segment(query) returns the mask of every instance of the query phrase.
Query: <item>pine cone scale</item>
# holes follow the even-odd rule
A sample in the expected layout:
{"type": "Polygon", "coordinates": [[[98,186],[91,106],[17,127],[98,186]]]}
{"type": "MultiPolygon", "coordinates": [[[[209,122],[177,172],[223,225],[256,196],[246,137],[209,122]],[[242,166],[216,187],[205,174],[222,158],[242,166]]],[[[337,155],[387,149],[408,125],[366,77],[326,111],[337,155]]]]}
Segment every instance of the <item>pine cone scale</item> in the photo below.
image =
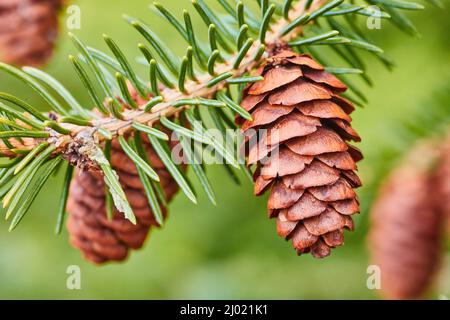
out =
{"type": "MultiPolygon", "coordinates": [[[[102,180],[100,178],[102,177],[98,174],[97,173],[94,177],[94,173],[92,172],[88,172],[88,174],[81,176],[75,176],[75,178],[82,189],[85,192],[89,195],[95,198],[100,198],[104,197],[104,184],[102,180]]],[[[77,191],[76,187],[73,192],[77,192],[77,191]]]]}
{"type": "MultiPolygon", "coordinates": [[[[309,156],[303,156],[293,152],[289,149],[284,147],[280,151],[278,157],[272,158],[269,161],[261,170],[260,175],[266,180],[270,180],[280,176],[280,177],[294,175],[303,171],[307,165],[313,161],[313,157],[309,156]]],[[[285,185],[289,186],[287,182],[285,181],[285,185]]]]}
{"type": "Polygon", "coordinates": [[[295,204],[291,206],[287,209],[283,209],[286,211],[286,217],[291,221],[297,221],[302,220],[308,218],[314,217],[324,212],[327,208],[327,204],[317,199],[308,192],[305,192],[299,200],[295,204]]]}
{"type": "Polygon", "coordinates": [[[330,167],[333,167],[337,169],[345,170],[349,170],[353,171],[357,169],[356,163],[355,161],[348,152],[333,152],[329,153],[325,153],[317,156],[318,159],[330,167]]]}
{"type": "Polygon", "coordinates": [[[269,96],[268,100],[271,105],[293,106],[304,102],[321,99],[331,99],[332,97],[331,92],[319,85],[313,84],[305,80],[299,79],[294,84],[287,87],[286,88],[274,93],[269,96]]]}
{"type": "Polygon", "coordinates": [[[337,104],[329,100],[316,100],[301,104],[297,107],[300,112],[306,115],[314,117],[326,119],[329,118],[335,118],[345,120],[351,122],[352,120],[348,114],[337,104]]]}
{"type": "Polygon", "coordinates": [[[305,168],[296,174],[287,176],[281,176],[284,184],[288,187],[294,189],[306,189],[308,188],[335,184],[340,177],[340,176],[338,171],[328,166],[322,162],[318,160],[314,160],[311,164],[305,166],[305,168]]]}
{"type": "Polygon", "coordinates": [[[300,155],[308,156],[317,156],[325,153],[334,152],[343,152],[348,150],[348,146],[338,134],[328,129],[320,128],[308,136],[303,137],[299,137],[288,142],[286,144],[287,147],[294,152],[300,155]]]}
{"type": "Polygon", "coordinates": [[[251,95],[260,95],[271,91],[291,82],[296,80],[301,77],[303,73],[301,69],[293,67],[285,67],[281,66],[281,67],[271,69],[264,75],[264,79],[251,87],[248,93],[251,95]]]}

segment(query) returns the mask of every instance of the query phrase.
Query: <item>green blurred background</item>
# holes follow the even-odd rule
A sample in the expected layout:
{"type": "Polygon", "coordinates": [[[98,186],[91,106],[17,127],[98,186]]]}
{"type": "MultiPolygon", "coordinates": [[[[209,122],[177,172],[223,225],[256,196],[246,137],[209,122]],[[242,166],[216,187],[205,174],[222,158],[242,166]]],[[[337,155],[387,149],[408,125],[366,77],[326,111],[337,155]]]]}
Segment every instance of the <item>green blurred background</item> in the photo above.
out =
{"type": "MultiPolygon", "coordinates": [[[[356,217],[356,232],[346,234],[346,245],[336,250],[326,260],[316,260],[309,256],[297,257],[291,246],[276,235],[274,222],[267,219],[265,204],[266,198],[253,198],[251,185],[242,176],[243,186],[235,186],[221,168],[211,168],[210,175],[218,196],[218,207],[211,206],[199,187],[199,204],[195,206],[180,194],[170,206],[170,218],[164,229],[153,231],[143,250],[133,253],[126,263],[95,267],[82,260],[79,253],[68,244],[66,231],[61,237],[53,235],[61,178],[54,179],[37,200],[23,223],[12,233],[8,233],[8,223],[0,221],[0,298],[112,299],[220,299],[246,298],[263,299],[377,299],[377,293],[366,288],[368,257],[366,249],[367,213],[356,217]],[[67,290],[66,285],[66,268],[70,265],[81,266],[82,290],[67,290]]],[[[380,179],[379,172],[372,169],[378,166],[379,154],[396,138],[394,128],[419,108],[426,114],[426,101],[441,87],[450,81],[450,11],[427,6],[427,10],[410,14],[423,34],[418,39],[407,36],[383,20],[382,29],[369,31],[373,37],[397,63],[397,68],[391,74],[374,58],[367,59],[368,68],[375,84],[374,88],[364,88],[371,103],[354,113],[354,125],[364,139],[360,146],[367,157],[360,167],[360,172],[367,186],[374,179],[380,179]]],[[[180,54],[185,47],[184,42],[165,24],[148,9],[150,0],[77,0],[76,4],[81,8],[81,29],[74,32],[92,46],[106,50],[101,37],[103,32],[113,37],[130,57],[138,56],[136,45],[142,39],[121,18],[122,13],[138,16],[147,22],[180,54]]],[[[68,54],[75,51],[67,39],[65,25],[55,57],[46,70],[64,83],[84,103],[91,104],[67,60],[68,54]]],[[[43,103],[15,80],[4,74],[0,74],[0,90],[14,93],[38,106],[43,103]]],[[[440,295],[450,295],[450,261],[441,273],[439,283],[430,297],[435,299],[440,295]]],[[[181,14],[182,7],[189,7],[189,0],[160,0],[163,4],[181,14]]],[[[374,192],[363,188],[361,194],[368,199],[374,192]]],[[[335,66],[343,66],[343,62],[336,62],[335,66]]]]}

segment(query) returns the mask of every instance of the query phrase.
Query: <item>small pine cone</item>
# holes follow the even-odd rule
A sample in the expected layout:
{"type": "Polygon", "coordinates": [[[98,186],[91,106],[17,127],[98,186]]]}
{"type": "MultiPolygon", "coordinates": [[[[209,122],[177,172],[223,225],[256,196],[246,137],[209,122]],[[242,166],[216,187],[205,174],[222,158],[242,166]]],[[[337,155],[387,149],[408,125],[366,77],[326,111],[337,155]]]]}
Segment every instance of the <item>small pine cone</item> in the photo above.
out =
{"type": "MultiPolygon", "coordinates": [[[[95,171],[82,171],[77,173],[73,180],[68,201],[68,207],[69,217],[67,226],[70,236],[70,241],[73,246],[81,250],[84,257],[91,262],[98,264],[110,261],[121,261],[126,258],[130,249],[139,249],[143,244],[151,228],[159,226],[153,214],[135,166],[122,150],[118,142],[114,140],[112,144],[111,159],[112,166],[116,171],[129,202],[136,216],[137,222],[136,226],[124,218],[123,214],[114,209],[113,220],[108,219],[106,215],[105,197],[106,191],[102,173],[95,171]]],[[[178,190],[178,186],[150,145],[144,134],[143,141],[152,166],[159,175],[162,187],[165,193],[167,201],[171,200],[178,190]]],[[[166,208],[161,206],[165,219],[167,214],[166,208]]]]}
{"type": "Polygon", "coordinates": [[[381,290],[382,296],[388,299],[414,299],[421,298],[432,283],[438,267],[441,254],[441,215],[435,210],[433,198],[429,190],[435,190],[429,171],[430,165],[417,164],[417,160],[433,152],[428,149],[414,150],[414,156],[404,165],[394,170],[382,186],[379,196],[375,203],[371,213],[371,229],[369,237],[369,246],[371,254],[371,263],[379,267],[381,274],[381,290]]]}
{"type": "Polygon", "coordinates": [[[360,138],[350,125],[351,119],[349,115],[354,109],[353,105],[338,94],[346,90],[346,86],[335,77],[324,71],[323,67],[307,55],[300,55],[288,50],[283,50],[268,59],[268,63],[258,72],[265,77],[262,81],[255,83],[246,90],[242,106],[252,114],[253,121],[244,121],[240,118],[236,121],[241,124],[245,135],[247,162],[248,166],[256,164],[254,193],[258,196],[271,189],[268,203],[269,217],[277,219],[277,230],[279,235],[292,241],[294,247],[299,255],[310,252],[316,259],[328,256],[332,248],[342,245],[344,241],[344,229],[354,230],[352,215],[359,212],[359,204],[357,196],[353,189],[362,185],[355,171],[357,167],[355,163],[363,158],[358,149],[348,144],[346,140],[360,141],[360,138]],[[261,129],[268,130],[264,134],[261,129]]]}
{"type": "Polygon", "coordinates": [[[0,0],[0,60],[9,64],[18,65],[40,66],[46,63],[52,54],[58,33],[58,15],[63,5],[64,0],[0,0]]]}
{"type": "MultiPolygon", "coordinates": [[[[106,213],[106,188],[102,174],[97,171],[81,171],[76,174],[71,185],[67,207],[69,213],[69,217],[67,226],[71,244],[80,250],[86,259],[96,264],[100,264],[110,261],[122,261],[127,257],[130,249],[138,249],[142,247],[151,228],[159,226],[151,209],[143,186],[134,163],[124,152],[117,140],[113,140],[111,146],[111,165],[118,175],[120,183],[135,214],[137,223],[134,225],[114,208],[112,220],[108,219],[106,213]]],[[[146,135],[141,134],[143,144],[151,166],[157,172],[167,203],[171,200],[179,190],[178,185],[152,147],[146,135]]],[[[145,99],[140,96],[132,85],[128,83],[128,89],[133,100],[139,105],[145,104],[151,96],[145,99]]],[[[172,150],[179,143],[171,138],[171,132],[164,128],[160,129],[170,136],[169,146],[172,150]]],[[[167,215],[167,208],[161,205],[161,210],[165,219],[167,215]]],[[[126,103],[122,102],[124,108],[130,109],[126,103]]]]}

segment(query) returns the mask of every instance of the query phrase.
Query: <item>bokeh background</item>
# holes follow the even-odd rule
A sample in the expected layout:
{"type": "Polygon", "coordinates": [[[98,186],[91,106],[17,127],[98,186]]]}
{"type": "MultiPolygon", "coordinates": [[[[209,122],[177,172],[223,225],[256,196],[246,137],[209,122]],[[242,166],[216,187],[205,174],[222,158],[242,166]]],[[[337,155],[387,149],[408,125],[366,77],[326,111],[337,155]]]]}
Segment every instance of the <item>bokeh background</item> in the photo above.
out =
{"type": "MultiPolygon", "coordinates": [[[[274,222],[267,219],[265,198],[254,198],[251,184],[242,176],[242,186],[236,186],[227,176],[223,169],[213,167],[209,171],[218,199],[218,207],[211,206],[199,187],[199,205],[194,205],[180,194],[170,206],[170,218],[164,228],[153,232],[143,250],[133,253],[126,263],[95,267],[82,260],[79,253],[68,244],[66,231],[60,236],[53,235],[61,178],[55,178],[36,201],[23,223],[13,233],[8,233],[8,223],[0,221],[0,298],[112,299],[240,299],[370,299],[377,298],[377,292],[366,288],[368,260],[366,241],[368,222],[367,211],[356,217],[356,233],[347,233],[345,246],[336,250],[326,260],[316,260],[309,256],[297,257],[291,246],[276,235],[274,222]],[[70,291],[66,287],[66,268],[70,265],[79,265],[82,273],[82,289],[70,291]]],[[[377,169],[383,159],[380,155],[396,138],[396,129],[401,122],[413,115],[427,112],[427,101],[450,80],[450,11],[427,6],[427,10],[410,13],[423,36],[414,38],[406,35],[383,20],[382,29],[369,31],[373,38],[398,65],[391,74],[376,60],[368,57],[366,63],[375,84],[374,88],[363,87],[370,101],[367,106],[354,114],[354,125],[364,139],[360,146],[367,157],[360,166],[360,173],[367,186],[360,191],[363,203],[367,198],[366,208],[375,191],[371,186],[386,173],[377,169]]],[[[81,8],[81,29],[74,32],[92,46],[106,50],[101,36],[103,32],[113,37],[130,57],[138,56],[136,44],[143,40],[123,20],[121,15],[125,13],[142,18],[179,54],[184,50],[185,44],[171,28],[149,10],[150,0],[78,0],[74,3],[81,8]]],[[[66,57],[75,50],[66,37],[65,17],[62,17],[63,29],[55,57],[46,69],[68,87],[82,102],[90,104],[85,91],[68,62],[66,57]]],[[[17,81],[6,75],[0,74],[0,90],[14,93],[43,108],[42,102],[17,81]]],[[[429,297],[450,296],[450,260],[447,265],[442,269],[438,283],[429,297]]],[[[189,0],[160,0],[163,4],[181,15],[182,8],[191,6],[189,0]]],[[[344,65],[336,61],[336,66],[344,65]]]]}

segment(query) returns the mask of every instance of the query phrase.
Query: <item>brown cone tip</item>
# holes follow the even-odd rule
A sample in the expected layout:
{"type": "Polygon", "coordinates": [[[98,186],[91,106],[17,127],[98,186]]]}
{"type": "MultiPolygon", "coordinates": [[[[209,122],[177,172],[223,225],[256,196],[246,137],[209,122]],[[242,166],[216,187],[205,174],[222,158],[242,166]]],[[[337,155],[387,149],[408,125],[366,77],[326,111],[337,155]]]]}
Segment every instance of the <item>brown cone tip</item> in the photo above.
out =
{"type": "Polygon", "coordinates": [[[354,230],[352,216],[360,211],[357,196],[353,189],[362,185],[355,171],[357,167],[355,163],[363,158],[358,149],[350,145],[347,141],[360,141],[360,137],[352,128],[350,124],[352,120],[349,115],[354,109],[353,104],[338,95],[346,90],[346,86],[334,76],[324,71],[323,67],[307,55],[300,55],[288,50],[284,50],[269,58],[267,63],[259,72],[265,79],[247,88],[242,105],[253,116],[253,121],[245,121],[241,118],[237,119],[246,137],[246,153],[248,165],[256,164],[257,169],[254,175],[256,195],[260,195],[271,189],[268,203],[269,217],[277,219],[278,234],[291,242],[298,254],[309,253],[318,258],[329,256],[331,249],[344,244],[344,229],[354,230]],[[257,130],[257,136],[253,130],[257,130]]]}
{"type": "MultiPolygon", "coordinates": [[[[434,185],[430,172],[424,168],[416,166],[410,161],[394,170],[381,187],[380,192],[371,212],[371,231],[369,235],[369,245],[371,256],[371,263],[379,267],[381,274],[381,293],[384,298],[391,299],[416,299],[423,298],[433,281],[438,269],[441,253],[441,236],[442,216],[436,208],[434,198],[430,193],[430,187],[434,185]]],[[[428,153],[421,152],[420,158],[428,153]]]]}
{"type": "Polygon", "coordinates": [[[0,0],[0,61],[19,66],[41,66],[47,62],[52,55],[55,44],[58,34],[58,15],[65,1],[63,0],[0,0]]]}

